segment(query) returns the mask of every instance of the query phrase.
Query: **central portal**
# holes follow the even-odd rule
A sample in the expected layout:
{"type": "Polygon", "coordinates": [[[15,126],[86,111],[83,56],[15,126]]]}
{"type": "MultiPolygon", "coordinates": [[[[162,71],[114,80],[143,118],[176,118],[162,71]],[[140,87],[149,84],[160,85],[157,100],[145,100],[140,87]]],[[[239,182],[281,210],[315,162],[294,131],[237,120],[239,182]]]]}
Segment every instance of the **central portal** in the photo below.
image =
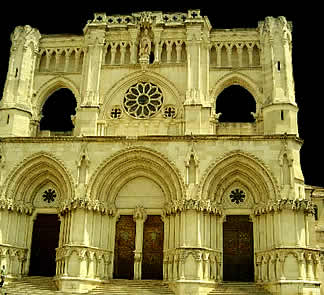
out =
{"type": "Polygon", "coordinates": [[[223,281],[238,281],[249,282],[254,281],[254,266],[253,235],[253,223],[249,221],[249,216],[245,215],[231,215],[226,217],[226,221],[223,225],[223,281]]]}

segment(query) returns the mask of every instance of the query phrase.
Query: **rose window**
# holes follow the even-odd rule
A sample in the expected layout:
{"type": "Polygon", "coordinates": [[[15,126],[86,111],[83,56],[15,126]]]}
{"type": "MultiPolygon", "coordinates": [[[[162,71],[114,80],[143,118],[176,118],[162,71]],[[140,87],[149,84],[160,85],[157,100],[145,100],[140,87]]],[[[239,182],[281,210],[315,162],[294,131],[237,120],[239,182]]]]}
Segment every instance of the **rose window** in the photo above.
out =
{"type": "Polygon", "coordinates": [[[160,110],[163,103],[163,97],[161,89],[156,85],[152,83],[148,82],[139,82],[139,83],[132,85],[127,91],[124,97],[124,107],[126,112],[133,117],[140,119],[144,119],[149,118],[155,114],[160,110]]]}
{"type": "Polygon", "coordinates": [[[240,203],[244,202],[245,198],[246,197],[244,192],[243,191],[239,189],[234,189],[236,190],[232,190],[229,197],[230,197],[231,201],[236,204],[240,204],[240,203]]]}
{"type": "Polygon", "coordinates": [[[56,195],[56,194],[55,190],[49,189],[44,192],[42,197],[43,197],[44,202],[50,203],[55,201],[56,195]]]}

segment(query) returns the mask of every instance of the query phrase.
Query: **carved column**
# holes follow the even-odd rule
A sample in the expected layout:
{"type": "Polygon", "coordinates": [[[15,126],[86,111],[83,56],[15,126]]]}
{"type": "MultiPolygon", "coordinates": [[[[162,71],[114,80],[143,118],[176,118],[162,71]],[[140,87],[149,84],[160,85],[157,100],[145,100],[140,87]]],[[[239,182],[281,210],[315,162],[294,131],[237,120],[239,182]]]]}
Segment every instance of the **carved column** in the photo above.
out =
{"type": "Polygon", "coordinates": [[[147,215],[144,208],[142,206],[138,206],[134,209],[133,218],[136,223],[136,234],[135,241],[134,262],[134,279],[137,280],[141,279],[142,260],[143,238],[144,222],[146,221],[147,215]]]}

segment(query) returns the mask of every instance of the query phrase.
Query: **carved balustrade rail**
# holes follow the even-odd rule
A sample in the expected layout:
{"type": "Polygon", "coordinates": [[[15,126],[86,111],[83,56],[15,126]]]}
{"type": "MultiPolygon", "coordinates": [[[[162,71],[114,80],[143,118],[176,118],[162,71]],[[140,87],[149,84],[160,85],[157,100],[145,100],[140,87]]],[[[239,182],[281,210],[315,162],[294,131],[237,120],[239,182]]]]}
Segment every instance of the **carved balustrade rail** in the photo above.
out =
{"type": "Polygon", "coordinates": [[[93,247],[70,245],[66,245],[56,249],[56,276],[61,277],[79,276],[84,278],[95,279],[102,279],[107,280],[112,278],[112,272],[109,266],[111,265],[112,261],[113,252],[108,250],[93,247]],[[76,262],[71,260],[76,258],[76,262]]]}
{"type": "Polygon", "coordinates": [[[13,246],[11,245],[0,244],[0,263],[1,261],[0,267],[5,266],[6,274],[9,278],[16,278],[21,276],[25,274],[25,270],[24,266],[27,259],[28,249],[26,248],[13,246]]]}

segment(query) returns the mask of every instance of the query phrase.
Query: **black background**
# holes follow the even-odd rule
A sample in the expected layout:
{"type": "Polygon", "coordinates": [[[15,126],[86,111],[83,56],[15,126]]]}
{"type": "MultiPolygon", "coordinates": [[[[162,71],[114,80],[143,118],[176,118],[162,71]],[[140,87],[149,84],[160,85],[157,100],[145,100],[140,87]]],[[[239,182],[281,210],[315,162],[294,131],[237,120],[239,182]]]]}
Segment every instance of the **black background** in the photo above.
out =
{"type": "Polygon", "coordinates": [[[208,16],[213,28],[256,28],[259,22],[267,16],[285,16],[287,20],[293,22],[293,64],[296,96],[296,100],[299,107],[298,120],[300,136],[304,141],[301,153],[301,162],[306,184],[324,186],[324,179],[322,171],[324,164],[324,156],[322,152],[323,122],[324,115],[322,106],[323,94],[319,91],[322,87],[321,71],[324,57],[322,43],[323,36],[322,23],[323,18],[321,6],[312,5],[316,2],[297,1],[293,2],[283,1],[278,2],[270,1],[260,1],[256,2],[246,1],[199,1],[187,3],[172,1],[151,1],[107,1],[103,2],[91,1],[74,2],[68,1],[41,1],[35,2],[27,1],[21,2],[17,1],[5,2],[0,11],[1,19],[0,28],[1,32],[0,59],[0,94],[1,98],[8,67],[10,44],[10,35],[16,26],[28,24],[38,29],[41,34],[58,34],[63,33],[82,34],[82,30],[89,19],[93,19],[93,12],[105,12],[109,15],[118,14],[127,14],[132,12],[150,10],[168,12],[185,12],[189,9],[200,9],[203,16],[208,16]]]}

